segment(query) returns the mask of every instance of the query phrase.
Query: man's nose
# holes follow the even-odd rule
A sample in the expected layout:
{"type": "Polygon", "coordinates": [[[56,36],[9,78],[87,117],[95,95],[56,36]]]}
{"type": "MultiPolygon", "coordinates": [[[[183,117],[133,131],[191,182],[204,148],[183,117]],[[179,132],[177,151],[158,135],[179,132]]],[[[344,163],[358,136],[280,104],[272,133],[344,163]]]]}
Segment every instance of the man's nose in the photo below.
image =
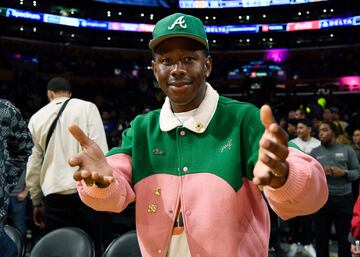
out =
{"type": "Polygon", "coordinates": [[[182,62],[178,61],[180,62],[176,62],[173,66],[172,73],[172,75],[177,76],[183,75],[187,72],[186,71],[185,67],[182,62]]]}

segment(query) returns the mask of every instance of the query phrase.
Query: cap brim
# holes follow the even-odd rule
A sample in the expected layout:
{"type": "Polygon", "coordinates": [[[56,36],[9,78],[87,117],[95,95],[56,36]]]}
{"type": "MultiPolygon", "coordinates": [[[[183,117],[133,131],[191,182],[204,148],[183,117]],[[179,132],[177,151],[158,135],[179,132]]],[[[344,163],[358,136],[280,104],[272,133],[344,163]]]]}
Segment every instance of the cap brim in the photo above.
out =
{"type": "Polygon", "coordinates": [[[150,49],[154,50],[156,46],[157,46],[163,41],[172,38],[179,37],[183,37],[192,39],[202,44],[207,48],[208,48],[208,45],[206,41],[201,38],[188,34],[170,34],[172,35],[168,35],[156,38],[157,39],[150,40],[149,45],[148,45],[150,49]]]}

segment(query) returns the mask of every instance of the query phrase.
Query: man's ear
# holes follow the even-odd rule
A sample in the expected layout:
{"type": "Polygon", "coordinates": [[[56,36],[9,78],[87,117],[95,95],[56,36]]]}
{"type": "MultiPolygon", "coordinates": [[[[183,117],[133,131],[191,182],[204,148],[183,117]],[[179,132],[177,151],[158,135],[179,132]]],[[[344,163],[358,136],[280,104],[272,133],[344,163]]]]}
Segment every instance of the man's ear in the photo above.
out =
{"type": "Polygon", "coordinates": [[[156,65],[154,60],[152,60],[152,67],[153,73],[157,81],[158,81],[158,72],[157,65],[156,65]]]}
{"type": "Polygon", "coordinates": [[[47,93],[48,100],[51,101],[53,100],[55,95],[54,91],[50,90],[48,90],[47,93]]]}
{"type": "Polygon", "coordinates": [[[205,64],[205,75],[207,79],[210,75],[212,70],[212,59],[210,55],[208,56],[207,56],[206,60],[204,66],[205,64]]]}

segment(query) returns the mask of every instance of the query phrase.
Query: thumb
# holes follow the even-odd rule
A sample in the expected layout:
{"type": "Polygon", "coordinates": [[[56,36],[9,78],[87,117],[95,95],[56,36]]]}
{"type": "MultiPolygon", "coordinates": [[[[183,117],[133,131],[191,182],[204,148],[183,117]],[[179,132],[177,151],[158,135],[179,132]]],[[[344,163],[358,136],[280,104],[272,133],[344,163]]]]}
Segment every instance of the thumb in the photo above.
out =
{"type": "Polygon", "coordinates": [[[266,129],[268,130],[271,124],[276,123],[276,122],[273,116],[272,111],[269,105],[263,105],[260,110],[260,115],[261,121],[266,129]]]}
{"type": "Polygon", "coordinates": [[[82,147],[90,145],[92,142],[92,140],[88,137],[85,134],[80,128],[80,127],[74,124],[72,124],[68,126],[68,129],[69,131],[75,139],[79,142],[82,147]]]}

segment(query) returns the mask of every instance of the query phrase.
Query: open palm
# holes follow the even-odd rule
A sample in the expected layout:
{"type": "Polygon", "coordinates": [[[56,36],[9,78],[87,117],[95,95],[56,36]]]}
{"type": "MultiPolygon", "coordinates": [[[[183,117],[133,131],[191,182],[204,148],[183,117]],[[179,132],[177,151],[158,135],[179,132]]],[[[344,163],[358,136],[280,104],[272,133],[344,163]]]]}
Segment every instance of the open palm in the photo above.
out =
{"type": "Polygon", "coordinates": [[[89,138],[84,133],[77,125],[70,125],[68,129],[74,137],[80,144],[83,150],[78,154],[72,157],[69,161],[70,167],[79,166],[79,170],[75,172],[73,176],[76,181],[80,181],[83,179],[89,187],[95,183],[101,187],[105,187],[109,185],[113,180],[112,173],[112,167],[108,164],[100,147],[89,138]]]}

